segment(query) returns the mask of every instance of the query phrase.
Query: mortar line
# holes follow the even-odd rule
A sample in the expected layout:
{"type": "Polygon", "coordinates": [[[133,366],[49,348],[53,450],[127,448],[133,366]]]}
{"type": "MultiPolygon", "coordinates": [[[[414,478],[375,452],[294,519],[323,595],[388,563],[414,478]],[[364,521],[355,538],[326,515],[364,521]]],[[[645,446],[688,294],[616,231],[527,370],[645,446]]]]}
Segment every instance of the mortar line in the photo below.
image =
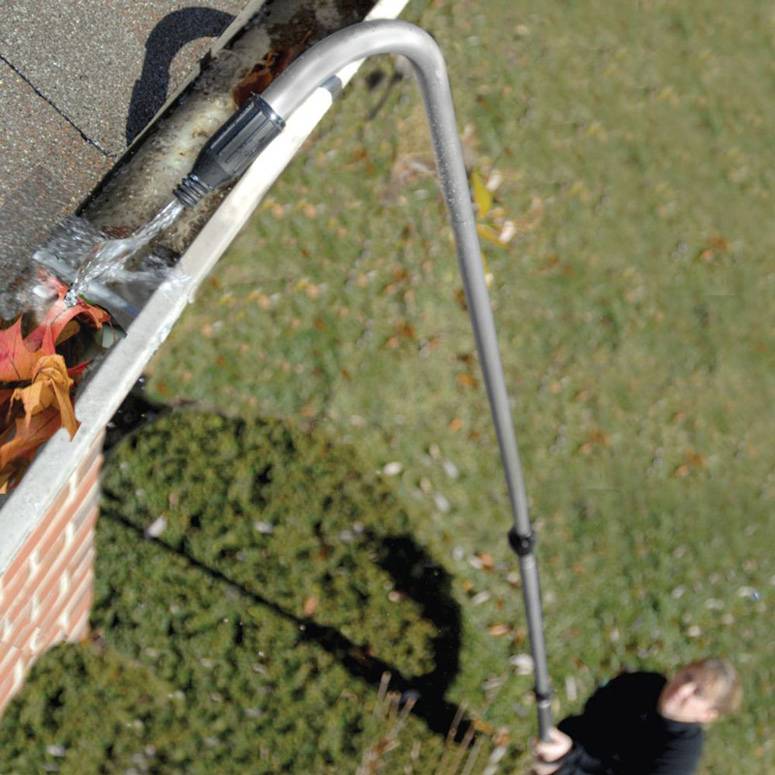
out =
{"type": "Polygon", "coordinates": [[[4,56],[0,53],[0,61],[4,62],[17,75],[42,99],[49,105],[70,125],[77,131],[83,140],[101,152],[107,158],[113,160],[112,155],[95,140],[91,138],[62,110],[46,95],[18,68],[4,56]]]}

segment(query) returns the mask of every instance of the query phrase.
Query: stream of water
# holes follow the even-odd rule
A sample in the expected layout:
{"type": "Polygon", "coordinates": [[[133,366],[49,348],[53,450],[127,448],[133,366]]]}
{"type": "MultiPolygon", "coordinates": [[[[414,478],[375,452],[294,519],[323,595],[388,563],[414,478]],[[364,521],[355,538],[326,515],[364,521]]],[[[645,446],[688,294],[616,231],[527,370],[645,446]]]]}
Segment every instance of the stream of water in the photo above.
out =
{"type": "MultiPolygon", "coordinates": [[[[184,205],[174,198],[149,221],[130,236],[124,239],[102,239],[96,243],[92,242],[88,254],[79,266],[74,279],[65,297],[65,302],[70,306],[75,304],[79,296],[92,283],[97,280],[109,281],[117,277],[130,257],[149,244],[152,239],[171,225],[183,211],[184,205]]],[[[72,245],[62,245],[61,249],[65,251],[83,249],[85,240],[89,238],[89,230],[74,228],[69,231],[68,238],[72,240],[72,245]]]]}

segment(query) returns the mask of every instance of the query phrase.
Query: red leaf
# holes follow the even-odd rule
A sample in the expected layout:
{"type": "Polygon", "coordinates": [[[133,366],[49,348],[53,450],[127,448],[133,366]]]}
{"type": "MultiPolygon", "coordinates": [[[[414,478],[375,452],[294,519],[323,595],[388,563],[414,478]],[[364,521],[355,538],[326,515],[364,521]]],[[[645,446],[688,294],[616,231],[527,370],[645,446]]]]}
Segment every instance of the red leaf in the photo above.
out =
{"type": "Polygon", "coordinates": [[[15,382],[29,379],[39,358],[44,355],[53,353],[53,345],[50,351],[43,351],[39,347],[30,347],[21,334],[21,318],[7,329],[0,330],[0,382],[15,382]]]}
{"type": "Polygon", "coordinates": [[[0,383],[19,383],[14,391],[0,387],[0,493],[4,493],[18,483],[38,448],[58,430],[64,421],[72,437],[78,426],[72,407],[71,390],[73,379],[81,373],[86,364],[67,367],[62,355],[56,353],[56,342],[68,338],[79,330],[75,318],[98,328],[111,319],[106,311],[79,300],[73,307],[67,307],[64,298],[67,288],[57,280],[49,278],[59,297],[48,310],[39,325],[26,337],[22,336],[21,318],[8,328],[0,331],[0,383]],[[24,405],[25,417],[17,417],[18,413],[12,404],[15,399],[24,405]]]}
{"type": "Polygon", "coordinates": [[[100,328],[106,322],[110,320],[109,314],[100,308],[90,305],[79,298],[73,307],[68,307],[63,299],[68,289],[60,282],[52,277],[52,282],[56,288],[58,296],[57,300],[51,305],[40,324],[24,341],[31,345],[48,346],[48,336],[55,343],[69,322],[74,318],[80,316],[95,327],[100,328]]]}
{"type": "Polygon", "coordinates": [[[57,340],[72,319],[77,317],[98,328],[111,319],[109,314],[103,310],[79,300],[73,307],[68,308],[63,300],[67,289],[61,282],[52,278],[58,297],[38,326],[26,337],[22,338],[21,318],[7,329],[0,330],[0,382],[15,382],[29,380],[38,361],[43,355],[54,355],[57,340]]]}

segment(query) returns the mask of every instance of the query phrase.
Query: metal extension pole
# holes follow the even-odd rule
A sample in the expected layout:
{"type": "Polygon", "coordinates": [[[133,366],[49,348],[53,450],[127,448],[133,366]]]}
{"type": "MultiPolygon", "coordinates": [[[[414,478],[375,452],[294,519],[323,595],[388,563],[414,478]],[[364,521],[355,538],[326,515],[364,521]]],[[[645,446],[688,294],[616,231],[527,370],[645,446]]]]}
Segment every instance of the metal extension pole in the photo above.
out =
{"type": "Polygon", "coordinates": [[[484,273],[473,210],[444,59],[438,46],[430,35],[414,25],[399,21],[371,21],[348,27],[322,40],[297,59],[262,95],[273,111],[280,117],[288,117],[313,90],[347,64],[378,54],[390,53],[403,55],[412,62],[421,89],[430,126],[440,179],[456,241],[459,265],[504,467],[514,525],[509,532],[509,543],[518,556],[534,667],[539,733],[544,740],[551,726],[550,687],[546,658],[539,580],[534,551],[535,538],[530,523],[521,467],[484,273]]]}

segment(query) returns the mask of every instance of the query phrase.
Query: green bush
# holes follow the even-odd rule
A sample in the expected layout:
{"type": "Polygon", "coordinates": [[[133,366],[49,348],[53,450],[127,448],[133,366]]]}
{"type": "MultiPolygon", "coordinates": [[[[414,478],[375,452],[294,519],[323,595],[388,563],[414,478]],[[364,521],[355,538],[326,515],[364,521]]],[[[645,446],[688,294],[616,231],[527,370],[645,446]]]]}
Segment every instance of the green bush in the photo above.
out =
{"type": "Polygon", "coordinates": [[[156,746],[166,747],[179,712],[172,688],[156,677],[152,671],[113,652],[93,646],[62,645],[52,650],[33,667],[22,694],[6,709],[0,729],[0,772],[25,774],[52,771],[67,773],[97,773],[109,761],[118,769],[134,766],[137,771],[144,771],[145,763],[156,759],[156,746]]]}
{"type": "MultiPolygon", "coordinates": [[[[249,423],[208,414],[186,412],[169,415],[129,440],[117,453],[105,473],[103,511],[143,530],[161,516],[167,521],[160,539],[165,545],[219,573],[246,592],[300,619],[314,606],[314,622],[339,629],[343,635],[377,655],[386,655],[406,675],[419,675],[433,669],[432,639],[439,634],[429,620],[423,618],[420,604],[407,596],[388,595],[400,582],[383,571],[390,551],[389,537],[408,534],[408,520],[395,498],[373,473],[362,473],[349,448],[337,448],[326,436],[290,431],[283,423],[259,421],[249,423]]],[[[403,569],[403,577],[423,572],[421,567],[403,569]]],[[[102,581],[109,583],[110,575],[102,573],[102,581]]]]}
{"type": "MultiPolygon", "coordinates": [[[[106,465],[101,519],[98,528],[96,600],[91,621],[102,647],[64,647],[44,656],[0,727],[0,771],[37,771],[52,758],[45,746],[62,746],[66,755],[54,759],[62,772],[134,771],[173,772],[353,772],[366,749],[383,731],[373,712],[380,675],[389,670],[398,689],[416,685],[441,707],[446,684],[456,669],[457,608],[449,596],[449,579],[407,535],[406,515],[376,475],[360,472],[352,454],[319,435],[291,430],[277,422],[245,422],[207,414],[183,412],[165,416],[118,445],[106,465]],[[156,521],[153,539],[144,533],[156,521]]],[[[444,743],[419,718],[409,718],[398,750],[390,755],[395,766],[410,756],[414,743],[421,743],[421,760],[438,761],[444,743]]],[[[434,716],[426,698],[425,715],[434,716]]]]}

